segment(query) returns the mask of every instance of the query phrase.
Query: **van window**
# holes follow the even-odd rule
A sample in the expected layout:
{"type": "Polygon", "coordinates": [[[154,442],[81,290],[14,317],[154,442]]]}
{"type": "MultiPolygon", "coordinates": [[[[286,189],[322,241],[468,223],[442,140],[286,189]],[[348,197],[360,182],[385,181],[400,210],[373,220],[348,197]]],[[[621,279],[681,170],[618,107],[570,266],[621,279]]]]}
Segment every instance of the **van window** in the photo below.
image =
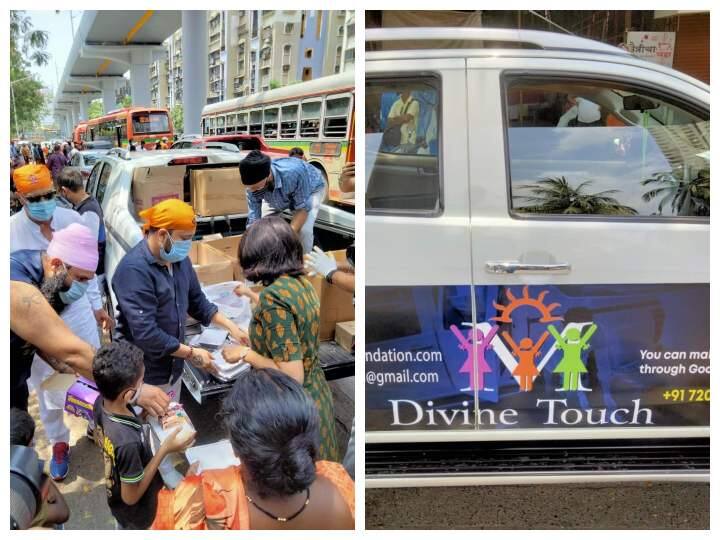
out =
{"type": "Polygon", "coordinates": [[[392,213],[428,215],[436,215],[440,212],[441,189],[439,158],[440,117],[439,102],[439,80],[431,76],[371,79],[366,80],[366,167],[368,182],[366,188],[366,209],[368,213],[392,213]]]}
{"type": "Polygon", "coordinates": [[[98,183],[96,197],[97,201],[102,204],[111,172],[111,167],[109,163],[104,163],[103,167],[98,183]]]}
{"type": "Polygon", "coordinates": [[[709,115],[644,90],[612,83],[542,78],[511,77],[506,84],[506,103],[505,108],[510,169],[511,207],[515,215],[588,215],[653,217],[705,217],[710,215],[710,176],[709,115]]]}

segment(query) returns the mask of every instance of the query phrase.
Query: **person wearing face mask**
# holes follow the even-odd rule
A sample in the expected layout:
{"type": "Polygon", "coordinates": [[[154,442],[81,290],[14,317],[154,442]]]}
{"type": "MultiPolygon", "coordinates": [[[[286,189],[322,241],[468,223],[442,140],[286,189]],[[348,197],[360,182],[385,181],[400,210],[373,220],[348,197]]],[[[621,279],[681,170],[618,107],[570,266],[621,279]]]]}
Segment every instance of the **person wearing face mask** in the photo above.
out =
{"type": "MultiPolygon", "coordinates": [[[[219,311],[217,306],[208,301],[201,289],[197,276],[188,257],[196,227],[194,210],[191,206],[177,199],[167,199],[139,213],[144,222],[145,238],[130,250],[119,263],[112,279],[112,287],[117,299],[117,324],[114,338],[132,343],[143,351],[145,370],[144,381],[162,388],[172,401],[180,401],[181,377],[185,360],[190,361],[195,366],[211,373],[218,373],[210,351],[184,344],[186,319],[188,314],[206,326],[212,324],[226,329],[236,341],[247,343],[247,335],[219,311]]],[[[161,475],[169,487],[174,487],[182,477],[166,459],[160,467],[161,475]]]]}
{"type": "MultiPolygon", "coordinates": [[[[65,309],[84,296],[89,281],[94,275],[98,257],[97,248],[93,235],[87,227],[79,224],[72,224],[65,229],[56,232],[46,250],[20,250],[10,254],[10,280],[31,284],[38,288],[55,312],[62,315],[65,309]]],[[[33,354],[28,354],[23,346],[23,340],[14,339],[11,333],[11,406],[27,411],[28,399],[28,379],[30,378],[33,354]]]]}
{"type": "MultiPolygon", "coordinates": [[[[97,239],[98,217],[93,214],[82,216],[73,210],[57,206],[55,186],[48,168],[43,165],[26,165],[13,171],[13,178],[23,210],[10,217],[10,253],[25,250],[46,250],[57,232],[73,224],[79,224],[88,228],[97,239]]],[[[28,382],[30,389],[36,390],[40,409],[40,417],[53,447],[53,458],[51,462],[51,476],[58,481],[64,479],[69,470],[69,430],[64,423],[64,412],[61,405],[54,404],[42,387],[42,383],[54,373],[53,369],[37,355],[32,364],[32,372],[28,382]]],[[[99,347],[98,323],[109,329],[112,320],[104,309],[102,299],[93,270],[89,282],[83,293],[63,310],[61,316],[63,320],[74,333],[93,347],[99,347]]],[[[73,294],[80,292],[76,285],[73,294]]]]}
{"type": "Polygon", "coordinates": [[[289,157],[271,161],[269,157],[254,149],[239,164],[241,179],[246,188],[249,212],[247,222],[248,228],[262,217],[278,214],[289,209],[293,214],[290,225],[301,241],[304,253],[309,253],[313,246],[313,230],[320,206],[325,197],[326,185],[321,172],[315,167],[303,160],[289,157]]]}

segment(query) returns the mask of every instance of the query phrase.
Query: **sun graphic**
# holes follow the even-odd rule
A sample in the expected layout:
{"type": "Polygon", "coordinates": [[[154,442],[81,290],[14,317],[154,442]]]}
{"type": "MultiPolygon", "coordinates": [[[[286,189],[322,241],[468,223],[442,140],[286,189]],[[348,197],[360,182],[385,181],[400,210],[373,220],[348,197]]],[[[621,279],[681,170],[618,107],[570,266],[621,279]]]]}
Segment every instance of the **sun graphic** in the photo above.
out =
{"type": "Polygon", "coordinates": [[[511,315],[514,310],[524,306],[529,306],[534,308],[542,315],[540,322],[546,323],[563,320],[562,316],[554,316],[552,312],[561,305],[558,303],[554,303],[547,306],[543,303],[544,297],[550,292],[547,290],[541,291],[537,298],[530,297],[529,292],[529,288],[527,285],[523,287],[523,297],[517,298],[510,289],[506,289],[506,295],[510,302],[507,306],[493,302],[494,307],[501,313],[497,316],[490,319],[494,321],[512,323],[511,315]]]}

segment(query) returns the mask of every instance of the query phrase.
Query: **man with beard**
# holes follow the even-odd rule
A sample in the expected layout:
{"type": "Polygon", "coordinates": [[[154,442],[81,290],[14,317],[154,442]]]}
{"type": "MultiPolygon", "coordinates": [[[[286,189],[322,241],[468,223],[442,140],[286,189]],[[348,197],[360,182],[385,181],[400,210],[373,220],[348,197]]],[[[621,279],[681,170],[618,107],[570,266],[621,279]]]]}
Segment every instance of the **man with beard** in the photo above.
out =
{"type": "MultiPolygon", "coordinates": [[[[73,210],[57,207],[55,187],[49,169],[42,165],[26,165],[13,171],[13,178],[23,210],[10,217],[10,253],[22,250],[46,250],[57,231],[67,228],[70,224],[81,224],[88,228],[95,238],[95,249],[97,253],[97,233],[99,224],[97,215],[90,213],[82,216],[73,210]]],[[[37,355],[32,364],[29,385],[37,394],[42,422],[49,440],[53,446],[53,457],[50,468],[53,479],[63,480],[69,471],[69,429],[64,425],[64,409],[53,407],[41,384],[55,371],[37,355]]],[[[93,269],[87,284],[83,284],[80,289],[76,286],[72,294],[81,293],[71,301],[65,306],[52,305],[55,309],[62,308],[61,317],[74,333],[94,348],[99,348],[100,342],[97,324],[101,323],[109,328],[111,320],[103,306],[93,269]]]]}
{"type": "Polygon", "coordinates": [[[321,172],[312,165],[301,159],[288,157],[271,161],[269,157],[257,150],[252,150],[239,164],[241,180],[246,187],[249,212],[247,222],[247,228],[261,218],[270,215],[275,215],[287,210],[292,211],[291,227],[299,237],[302,244],[304,253],[309,253],[313,246],[313,227],[326,193],[326,184],[321,172]]]}
{"type": "MultiPolygon", "coordinates": [[[[89,281],[94,275],[98,257],[97,246],[94,236],[88,228],[79,224],[73,224],[65,229],[56,232],[46,251],[34,250],[19,250],[10,255],[10,280],[31,284],[39,288],[42,294],[56,313],[60,314],[71,304],[83,295],[89,281]]],[[[27,411],[28,401],[28,382],[35,350],[11,331],[11,406],[27,411]]]]}

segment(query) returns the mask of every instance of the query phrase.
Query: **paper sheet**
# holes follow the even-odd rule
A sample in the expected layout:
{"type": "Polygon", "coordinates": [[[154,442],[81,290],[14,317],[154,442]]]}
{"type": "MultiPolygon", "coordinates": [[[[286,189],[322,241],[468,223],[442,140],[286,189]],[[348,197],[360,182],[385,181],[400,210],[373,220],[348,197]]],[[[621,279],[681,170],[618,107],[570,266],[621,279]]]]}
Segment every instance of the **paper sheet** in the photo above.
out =
{"type": "Polygon", "coordinates": [[[191,465],[196,462],[199,462],[198,472],[210,469],[221,469],[240,464],[239,459],[235,456],[229,440],[225,439],[215,443],[193,447],[186,450],[185,455],[188,461],[191,465]]]}

